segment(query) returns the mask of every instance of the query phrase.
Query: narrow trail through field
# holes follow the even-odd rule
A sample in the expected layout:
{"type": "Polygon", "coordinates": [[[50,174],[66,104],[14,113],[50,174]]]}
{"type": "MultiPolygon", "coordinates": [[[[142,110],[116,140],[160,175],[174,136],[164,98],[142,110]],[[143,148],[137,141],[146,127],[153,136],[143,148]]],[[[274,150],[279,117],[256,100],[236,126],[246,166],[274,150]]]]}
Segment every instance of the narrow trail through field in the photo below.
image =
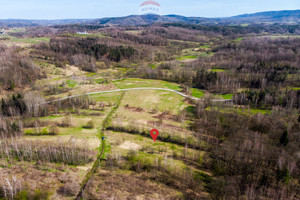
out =
{"type": "Polygon", "coordinates": [[[76,197],[75,200],[78,200],[83,199],[84,195],[84,191],[86,187],[89,182],[90,178],[94,175],[97,169],[97,168],[101,166],[101,161],[104,159],[105,155],[105,151],[106,143],[105,134],[104,134],[106,129],[111,121],[112,114],[116,112],[116,111],[119,107],[124,96],[125,92],[119,97],[119,99],[118,100],[111,110],[105,118],[102,123],[100,128],[98,137],[101,142],[101,144],[99,147],[99,152],[91,170],[87,173],[84,180],[81,185],[81,188],[76,197]]]}
{"type": "MultiPolygon", "coordinates": [[[[200,101],[204,100],[205,99],[198,98],[179,92],[175,90],[164,88],[150,88],[147,87],[143,88],[136,88],[120,89],[105,91],[94,92],[81,94],[79,95],[75,95],[62,98],[61,98],[54,100],[46,102],[46,104],[54,102],[62,101],[63,100],[70,99],[82,96],[88,95],[99,94],[106,93],[121,92],[125,91],[142,90],[157,90],[168,91],[176,93],[179,95],[184,97],[187,98],[200,101]]],[[[234,101],[231,99],[214,99],[211,101],[216,102],[227,102],[234,101]]]]}

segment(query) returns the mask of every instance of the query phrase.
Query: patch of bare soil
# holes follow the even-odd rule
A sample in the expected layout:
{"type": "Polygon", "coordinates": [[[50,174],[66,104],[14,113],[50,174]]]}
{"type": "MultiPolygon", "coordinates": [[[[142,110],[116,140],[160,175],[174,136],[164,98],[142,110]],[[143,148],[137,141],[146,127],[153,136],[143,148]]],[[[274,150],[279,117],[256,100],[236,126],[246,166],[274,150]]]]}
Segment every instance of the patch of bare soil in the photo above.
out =
{"type": "Polygon", "coordinates": [[[162,113],[160,114],[159,114],[155,116],[153,116],[154,118],[161,119],[161,118],[165,120],[176,121],[178,121],[176,115],[173,115],[162,113]]]}
{"type": "Polygon", "coordinates": [[[138,107],[132,107],[128,105],[127,104],[124,108],[127,110],[129,110],[135,112],[144,112],[146,111],[142,108],[138,107]]]}
{"type": "Polygon", "coordinates": [[[158,121],[148,121],[147,123],[148,125],[157,126],[163,127],[169,129],[180,131],[185,131],[185,130],[177,126],[169,124],[162,123],[158,121]]]}
{"type": "Polygon", "coordinates": [[[88,184],[84,194],[84,199],[107,199],[130,200],[148,200],[153,199],[166,200],[170,200],[183,199],[182,195],[177,191],[163,184],[160,184],[150,180],[146,180],[137,174],[132,173],[132,174],[119,173],[114,171],[99,170],[99,171],[88,184]]]}

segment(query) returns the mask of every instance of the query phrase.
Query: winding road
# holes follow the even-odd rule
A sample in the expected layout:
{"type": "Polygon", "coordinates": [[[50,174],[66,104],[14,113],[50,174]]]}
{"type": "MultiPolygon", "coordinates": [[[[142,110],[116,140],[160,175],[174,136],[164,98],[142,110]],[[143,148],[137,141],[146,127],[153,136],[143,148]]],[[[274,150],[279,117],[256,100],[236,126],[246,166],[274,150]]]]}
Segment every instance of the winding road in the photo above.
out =
{"type": "MultiPolygon", "coordinates": [[[[106,93],[120,92],[124,91],[141,90],[159,90],[172,92],[177,93],[177,94],[186,98],[192,99],[195,100],[202,101],[203,99],[198,98],[187,95],[183,93],[179,92],[175,90],[164,88],[150,88],[146,87],[144,88],[136,88],[120,89],[105,91],[94,92],[77,95],[70,96],[54,100],[46,102],[45,104],[56,102],[60,101],[74,98],[87,95],[99,94],[106,93]]],[[[228,102],[233,101],[232,99],[214,99],[213,102],[228,102]]]]}

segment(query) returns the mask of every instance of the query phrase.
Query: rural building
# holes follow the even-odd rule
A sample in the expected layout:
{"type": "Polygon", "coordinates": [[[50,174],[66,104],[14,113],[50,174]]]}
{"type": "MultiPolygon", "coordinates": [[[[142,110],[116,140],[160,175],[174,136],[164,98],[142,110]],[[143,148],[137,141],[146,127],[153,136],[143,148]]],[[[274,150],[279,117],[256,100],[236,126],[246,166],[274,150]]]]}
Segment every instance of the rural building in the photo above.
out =
{"type": "Polygon", "coordinates": [[[83,32],[77,32],[77,34],[81,34],[88,35],[89,33],[85,31],[83,32]]]}

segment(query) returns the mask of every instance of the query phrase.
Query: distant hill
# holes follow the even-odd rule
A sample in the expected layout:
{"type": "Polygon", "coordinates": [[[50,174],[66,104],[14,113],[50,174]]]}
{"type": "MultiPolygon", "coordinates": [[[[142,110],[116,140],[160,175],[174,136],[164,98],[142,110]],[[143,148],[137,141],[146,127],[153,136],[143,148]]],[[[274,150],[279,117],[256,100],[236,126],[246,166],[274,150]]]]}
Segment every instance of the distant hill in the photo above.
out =
{"type": "Polygon", "coordinates": [[[251,14],[247,14],[224,18],[214,18],[192,17],[186,17],[178,15],[166,15],[162,16],[156,15],[132,15],[124,17],[103,18],[99,19],[73,19],[51,20],[24,20],[14,19],[0,20],[0,26],[48,26],[55,25],[78,24],[93,25],[116,26],[127,26],[148,25],[156,23],[176,23],[199,24],[243,24],[247,23],[251,24],[256,23],[281,23],[283,24],[300,23],[300,10],[286,10],[284,11],[276,11],[262,12],[251,14]]]}
{"type": "Polygon", "coordinates": [[[133,15],[125,17],[108,18],[98,19],[87,23],[93,25],[111,25],[126,26],[147,25],[157,23],[177,23],[200,24],[232,24],[255,23],[300,23],[300,10],[292,10],[290,11],[277,11],[263,12],[251,14],[246,14],[232,17],[222,18],[213,18],[191,17],[187,17],[176,15],[167,15],[163,16],[155,15],[133,15]]]}
{"type": "Polygon", "coordinates": [[[0,26],[18,27],[33,26],[47,26],[58,25],[75,24],[80,23],[84,23],[95,20],[96,19],[67,19],[49,20],[33,20],[15,19],[0,19],[0,26]]]}
{"type": "Polygon", "coordinates": [[[241,23],[245,22],[252,23],[300,23],[300,10],[287,10],[285,11],[277,11],[261,12],[252,14],[248,14],[240,15],[228,18],[225,20],[233,21],[237,23],[241,23]]]}
{"type": "Polygon", "coordinates": [[[90,22],[88,22],[88,24],[95,25],[113,25],[130,26],[143,25],[147,25],[157,23],[182,23],[199,24],[203,24],[221,22],[221,20],[219,19],[210,18],[192,17],[187,17],[176,15],[167,15],[163,16],[155,15],[132,15],[130,16],[122,17],[98,19],[90,22]]]}

